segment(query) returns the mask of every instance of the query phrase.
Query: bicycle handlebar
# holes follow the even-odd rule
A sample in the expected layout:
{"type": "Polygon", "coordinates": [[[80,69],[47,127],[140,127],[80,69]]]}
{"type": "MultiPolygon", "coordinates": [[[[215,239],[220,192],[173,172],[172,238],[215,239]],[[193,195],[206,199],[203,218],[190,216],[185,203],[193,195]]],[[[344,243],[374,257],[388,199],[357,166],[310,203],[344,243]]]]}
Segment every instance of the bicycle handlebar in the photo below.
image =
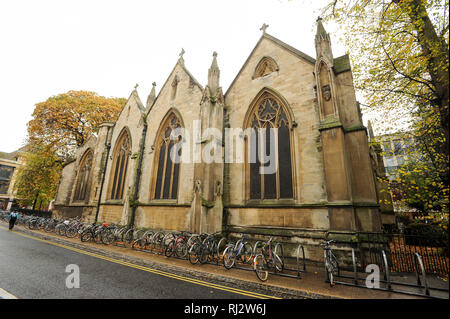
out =
{"type": "Polygon", "coordinates": [[[337,242],[334,240],[327,240],[329,241],[320,242],[319,245],[323,246],[327,246],[331,244],[332,243],[337,242]]]}

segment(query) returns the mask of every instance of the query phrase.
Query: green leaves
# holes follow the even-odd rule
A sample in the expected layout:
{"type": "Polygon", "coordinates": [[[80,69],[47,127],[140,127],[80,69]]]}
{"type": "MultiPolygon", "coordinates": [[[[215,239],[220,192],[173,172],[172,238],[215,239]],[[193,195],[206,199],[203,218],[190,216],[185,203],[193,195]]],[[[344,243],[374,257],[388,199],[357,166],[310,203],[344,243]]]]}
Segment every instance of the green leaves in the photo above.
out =
{"type": "Polygon", "coordinates": [[[50,97],[45,101],[36,104],[32,119],[28,124],[28,139],[27,152],[25,156],[25,165],[19,169],[17,183],[16,181],[17,196],[23,204],[31,205],[38,199],[47,203],[53,199],[56,193],[62,169],[62,163],[74,155],[76,148],[84,144],[90,136],[94,134],[100,124],[107,121],[114,122],[127,100],[123,98],[108,98],[100,96],[93,92],[83,91],[69,91],[69,92],[50,97]]]}
{"type": "Polygon", "coordinates": [[[449,139],[448,126],[449,88],[449,62],[448,58],[449,28],[449,0],[395,0],[389,1],[367,0],[330,0],[324,11],[325,19],[336,21],[344,35],[343,42],[349,49],[353,67],[354,85],[364,99],[362,112],[372,114],[376,120],[372,123],[378,130],[378,135],[398,134],[403,131],[412,136],[415,144],[408,152],[406,162],[397,172],[397,179],[390,184],[395,202],[417,209],[424,214],[448,223],[449,177],[448,171],[449,163],[448,157],[449,139]]]}

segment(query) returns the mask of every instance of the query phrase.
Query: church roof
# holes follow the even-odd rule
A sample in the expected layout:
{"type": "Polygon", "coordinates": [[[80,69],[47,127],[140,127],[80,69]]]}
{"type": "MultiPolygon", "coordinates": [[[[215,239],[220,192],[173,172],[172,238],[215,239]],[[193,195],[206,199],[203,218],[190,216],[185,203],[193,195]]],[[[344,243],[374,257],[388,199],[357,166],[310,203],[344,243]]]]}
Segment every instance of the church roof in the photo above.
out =
{"type": "Polygon", "coordinates": [[[265,37],[280,46],[284,48],[293,53],[299,57],[313,64],[317,61],[316,60],[308,55],[291,46],[265,32],[261,38],[265,37]]]}
{"type": "MultiPolygon", "coordinates": [[[[202,91],[204,90],[203,86],[196,80],[194,76],[190,73],[186,67],[185,67],[183,58],[180,58],[177,62],[172,70],[164,83],[158,93],[153,103],[154,104],[155,104],[159,97],[159,96],[168,82],[171,77],[177,66],[180,66],[184,72],[188,75],[191,81],[202,91]]],[[[147,115],[151,109],[152,108],[146,109],[147,115]]]]}
{"type": "Polygon", "coordinates": [[[337,74],[347,71],[351,69],[349,55],[347,54],[340,57],[334,59],[334,63],[333,67],[334,69],[334,73],[337,74]]]}
{"type": "Polygon", "coordinates": [[[269,40],[273,42],[277,45],[289,51],[300,58],[305,60],[310,63],[314,64],[315,63],[315,59],[304,53],[298,50],[282,41],[270,35],[266,32],[263,32],[262,36],[260,38],[246,60],[238,73],[228,88],[225,94],[226,95],[233,85],[247,64],[256,49],[264,38],[269,40]]]}
{"type": "MultiPolygon", "coordinates": [[[[262,40],[265,38],[273,42],[279,46],[289,51],[300,58],[312,64],[316,64],[316,59],[282,41],[266,32],[264,32],[259,40],[236,76],[228,88],[225,94],[226,95],[243,70],[247,64],[250,58],[262,40]]],[[[350,70],[350,63],[348,54],[334,59],[334,70],[336,74],[344,72],[350,70]]]]}
{"type": "Polygon", "coordinates": [[[145,107],[140,99],[140,98],[136,89],[134,89],[131,94],[130,97],[130,98],[133,97],[135,99],[136,103],[141,111],[144,112],[145,112],[145,107]]]}

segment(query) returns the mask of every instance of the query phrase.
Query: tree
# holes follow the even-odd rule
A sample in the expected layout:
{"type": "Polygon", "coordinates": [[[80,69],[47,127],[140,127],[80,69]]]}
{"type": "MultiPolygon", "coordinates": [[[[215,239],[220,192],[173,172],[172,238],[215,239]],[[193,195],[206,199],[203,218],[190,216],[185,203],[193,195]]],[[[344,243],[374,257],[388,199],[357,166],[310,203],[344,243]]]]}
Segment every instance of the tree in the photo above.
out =
{"type": "Polygon", "coordinates": [[[448,223],[449,186],[448,181],[448,167],[449,161],[443,150],[446,146],[443,132],[439,128],[437,114],[426,109],[419,115],[415,114],[412,126],[413,128],[409,135],[413,137],[412,142],[406,153],[408,160],[397,170],[396,179],[392,181],[390,186],[395,200],[419,211],[424,216],[432,217],[445,228],[448,223]]]}
{"type": "Polygon", "coordinates": [[[46,101],[36,104],[32,119],[28,124],[28,138],[27,151],[25,155],[25,165],[19,169],[17,181],[15,185],[17,196],[22,204],[35,206],[38,199],[42,200],[47,203],[54,198],[61,173],[63,162],[69,159],[74,153],[77,147],[82,146],[90,136],[95,133],[99,125],[104,122],[115,122],[127,100],[123,98],[108,98],[100,96],[93,92],[81,91],[69,91],[69,92],[50,97],[46,101]]]}
{"type": "Polygon", "coordinates": [[[75,149],[83,144],[91,134],[93,134],[100,124],[107,121],[111,122],[115,121],[126,102],[125,98],[108,98],[100,96],[93,92],[83,91],[69,91],[69,92],[50,97],[45,102],[37,103],[33,114],[33,118],[28,124],[28,133],[30,142],[43,144],[54,148],[59,156],[65,159],[73,155],[75,149]]]}
{"type": "Polygon", "coordinates": [[[56,150],[47,148],[40,147],[36,145],[29,145],[27,151],[23,154],[24,158],[24,165],[19,168],[17,178],[14,186],[17,191],[17,196],[21,204],[35,207],[39,199],[46,206],[55,197],[57,186],[60,176],[62,164],[62,160],[56,155],[56,150]]]}
{"type": "Polygon", "coordinates": [[[382,133],[405,132],[414,136],[414,146],[409,160],[398,172],[397,178],[391,185],[395,198],[427,214],[432,214],[441,219],[448,219],[448,195],[449,173],[448,169],[449,141],[448,121],[449,95],[449,5],[448,0],[330,0],[323,11],[326,19],[334,19],[341,28],[345,37],[341,39],[350,50],[356,87],[362,95],[366,103],[364,110],[376,112],[378,121],[375,123],[382,133]]]}
{"type": "Polygon", "coordinates": [[[447,146],[446,151],[448,156],[448,141],[449,71],[448,44],[449,29],[448,12],[448,0],[393,0],[389,1],[367,0],[333,0],[324,9],[324,13],[328,19],[334,19],[344,32],[345,36],[342,40],[352,52],[351,56],[356,87],[360,89],[369,107],[394,109],[408,115],[419,104],[426,105],[439,115],[439,125],[443,130],[447,146]]]}

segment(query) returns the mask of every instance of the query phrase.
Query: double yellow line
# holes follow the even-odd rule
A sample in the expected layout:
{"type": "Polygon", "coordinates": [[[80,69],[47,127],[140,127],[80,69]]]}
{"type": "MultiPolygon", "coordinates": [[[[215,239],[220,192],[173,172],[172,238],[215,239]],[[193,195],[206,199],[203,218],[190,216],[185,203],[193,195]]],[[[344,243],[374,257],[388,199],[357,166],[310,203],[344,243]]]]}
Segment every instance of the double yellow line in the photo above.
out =
{"type": "MultiPolygon", "coordinates": [[[[14,232],[16,234],[28,238],[39,241],[83,254],[108,261],[118,264],[141,270],[166,277],[175,279],[199,285],[225,291],[242,295],[259,299],[282,299],[277,297],[266,295],[225,286],[185,277],[162,271],[139,265],[128,262],[115,259],[79,249],[61,244],[56,243],[25,234],[14,232]]],[[[0,226],[1,228],[5,229],[5,228],[0,226]]]]}

